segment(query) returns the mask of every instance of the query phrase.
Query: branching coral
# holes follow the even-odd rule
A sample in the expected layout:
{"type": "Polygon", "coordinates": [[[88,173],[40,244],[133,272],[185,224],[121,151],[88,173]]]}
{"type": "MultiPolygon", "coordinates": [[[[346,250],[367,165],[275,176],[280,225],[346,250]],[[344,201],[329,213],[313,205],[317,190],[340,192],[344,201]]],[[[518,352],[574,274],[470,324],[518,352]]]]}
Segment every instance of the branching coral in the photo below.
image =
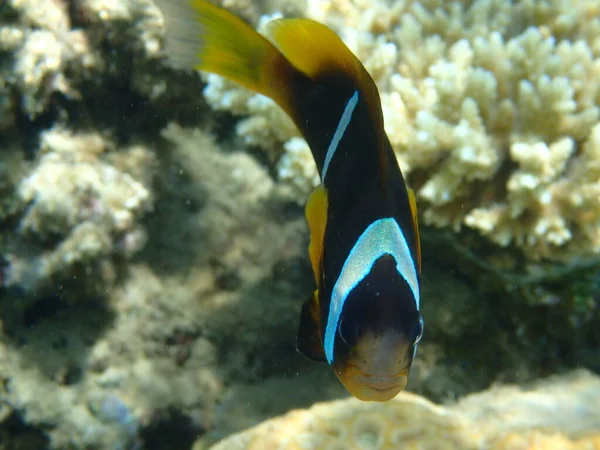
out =
{"type": "MultiPolygon", "coordinates": [[[[459,230],[463,225],[473,228],[501,246],[515,245],[529,258],[571,259],[600,252],[600,182],[598,178],[600,110],[600,4],[593,0],[498,1],[484,0],[467,1],[409,0],[394,2],[309,0],[306,15],[332,26],[363,62],[380,88],[386,128],[405,174],[417,190],[425,223],[459,230]]],[[[211,104],[250,116],[239,123],[237,132],[253,145],[260,145],[272,151],[279,142],[298,138],[279,116],[283,115],[271,102],[231,87],[214,77],[209,80],[207,95],[211,104]],[[236,98],[235,107],[224,100],[236,98]]],[[[284,156],[280,161],[280,173],[290,179],[290,167],[298,167],[296,184],[313,185],[317,175],[309,158],[300,158],[288,149],[299,149],[298,141],[284,146],[284,156]]]]}

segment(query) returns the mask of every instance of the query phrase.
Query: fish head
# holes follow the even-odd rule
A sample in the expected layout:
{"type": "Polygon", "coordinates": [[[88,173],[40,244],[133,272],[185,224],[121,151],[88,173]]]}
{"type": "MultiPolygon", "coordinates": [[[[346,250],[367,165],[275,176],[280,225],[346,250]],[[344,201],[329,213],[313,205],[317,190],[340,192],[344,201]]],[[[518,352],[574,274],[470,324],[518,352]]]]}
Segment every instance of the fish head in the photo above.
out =
{"type": "MultiPolygon", "coordinates": [[[[354,326],[342,321],[339,331],[340,339],[343,343],[337,346],[333,363],[334,371],[347,390],[354,396],[361,400],[368,401],[388,401],[406,388],[408,377],[422,328],[415,331],[416,337],[408,338],[393,328],[380,331],[367,329],[354,339],[345,337],[353,332],[349,329],[354,326]]],[[[421,319],[418,323],[423,324],[421,319]]]]}
{"type": "Polygon", "coordinates": [[[372,401],[387,401],[406,388],[410,369],[416,352],[417,346],[423,334],[423,319],[408,288],[397,288],[383,292],[373,289],[374,283],[369,283],[351,294],[345,304],[337,326],[332,365],[336,375],[351,394],[361,400],[372,401]]]}

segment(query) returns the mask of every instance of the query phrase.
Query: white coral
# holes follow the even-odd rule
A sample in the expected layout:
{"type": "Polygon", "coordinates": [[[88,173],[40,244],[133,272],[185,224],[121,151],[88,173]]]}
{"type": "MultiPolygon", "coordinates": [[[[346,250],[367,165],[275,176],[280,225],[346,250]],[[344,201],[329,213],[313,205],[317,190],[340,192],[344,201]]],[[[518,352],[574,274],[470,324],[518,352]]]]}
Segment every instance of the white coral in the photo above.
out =
{"type": "Polygon", "coordinates": [[[297,137],[293,137],[284,143],[284,153],[278,162],[277,166],[279,178],[287,182],[297,190],[300,199],[304,200],[314,187],[318,185],[320,178],[309,147],[304,139],[297,137]]]}

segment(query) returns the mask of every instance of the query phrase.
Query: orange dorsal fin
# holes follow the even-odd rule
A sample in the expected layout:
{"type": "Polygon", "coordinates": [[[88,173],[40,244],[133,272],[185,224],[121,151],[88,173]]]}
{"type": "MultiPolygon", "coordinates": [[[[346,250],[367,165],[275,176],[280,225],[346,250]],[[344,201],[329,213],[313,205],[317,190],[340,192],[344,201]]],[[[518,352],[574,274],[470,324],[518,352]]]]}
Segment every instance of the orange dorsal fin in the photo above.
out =
{"type": "Polygon", "coordinates": [[[266,25],[266,35],[293,66],[311,79],[317,79],[324,75],[335,73],[339,76],[347,79],[357,89],[361,91],[361,96],[367,103],[374,120],[383,124],[383,118],[378,90],[370,75],[358,59],[343,42],[336,33],[326,26],[322,24],[309,19],[294,18],[273,20],[266,25]]]}
{"type": "Polygon", "coordinates": [[[336,34],[326,26],[310,19],[293,18],[291,19],[276,19],[266,24],[265,31],[266,36],[270,39],[292,65],[310,78],[315,78],[324,73],[339,70],[354,80],[358,86],[370,82],[370,77],[360,62],[336,34]]]}

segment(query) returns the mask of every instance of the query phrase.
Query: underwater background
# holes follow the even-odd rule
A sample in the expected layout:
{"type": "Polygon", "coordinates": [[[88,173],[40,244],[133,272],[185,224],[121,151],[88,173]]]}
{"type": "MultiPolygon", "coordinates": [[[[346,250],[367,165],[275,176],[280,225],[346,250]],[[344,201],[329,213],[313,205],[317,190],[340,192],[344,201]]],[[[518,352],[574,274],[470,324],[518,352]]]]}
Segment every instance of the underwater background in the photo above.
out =
{"type": "Polygon", "coordinates": [[[274,17],[309,17],[330,26],[362,61],[380,90],[387,132],[407,181],[416,190],[423,248],[422,311],[426,326],[406,392],[388,403],[364,403],[350,397],[326,366],[310,362],[296,352],[296,332],[302,303],[315,286],[307,252],[309,236],[302,207],[319,178],[309,148],[286,115],[270,100],[213,75],[176,71],[165,65],[163,16],[152,0],[0,0],[0,450],[25,449],[171,450],[234,449],[600,449],[600,3],[596,0],[224,0],[216,2],[259,28],[274,17]]]}

